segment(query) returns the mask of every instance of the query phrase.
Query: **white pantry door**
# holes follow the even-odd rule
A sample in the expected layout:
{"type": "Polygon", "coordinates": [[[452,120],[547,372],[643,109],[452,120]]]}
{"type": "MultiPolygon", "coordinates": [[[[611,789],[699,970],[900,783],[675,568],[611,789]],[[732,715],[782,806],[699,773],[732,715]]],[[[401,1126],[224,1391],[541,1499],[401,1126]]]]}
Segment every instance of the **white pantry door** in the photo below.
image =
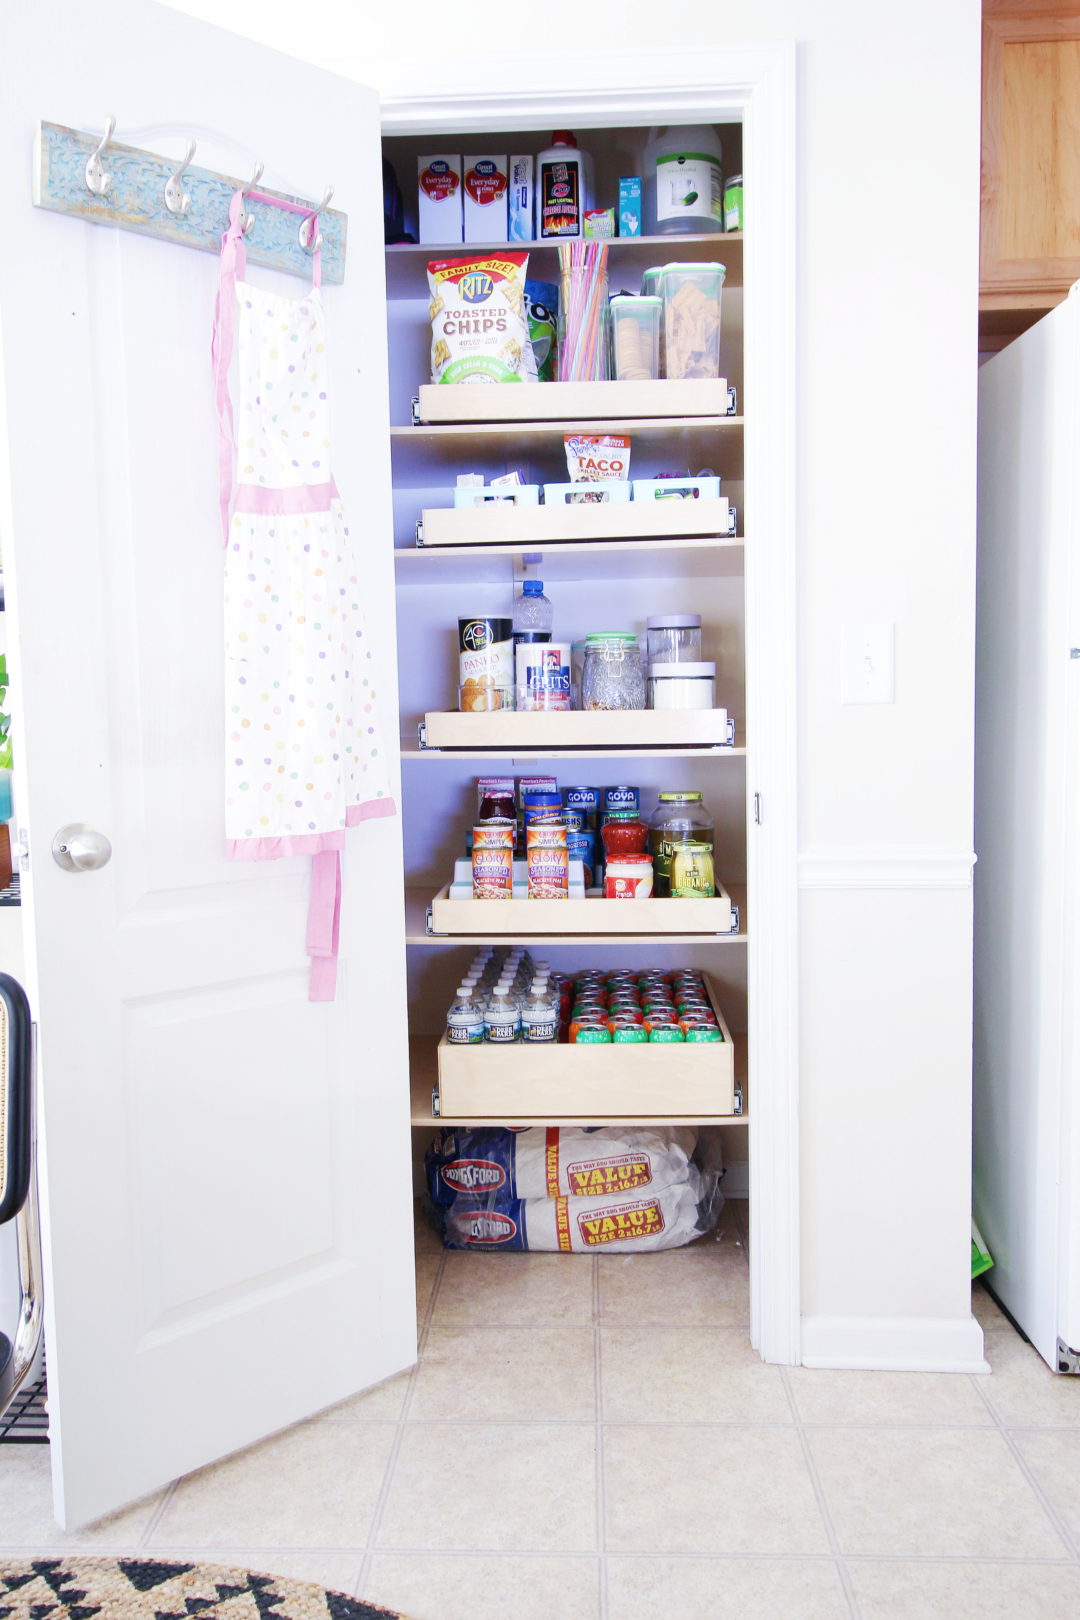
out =
{"type": "MultiPolygon", "coordinates": [[[[118,141],[177,157],[198,136],[197,165],[247,177],[256,156],[266,161],[265,185],[318,199],[328,182],[349,219],[346,283],[327,289],[338,480],[362,545],[366,609],[379,663],[384,728],[396,712],[378,105],[374,93],[145,0],[55,0],[5,8],[0,26],[0,301],[11,506],[0,514],[13,610],[18,819],[30,832],[28,979],[40,1028],[48,1287],[47,1338],[57,1515],[71,1527],[410,1365],[415,1357],[400,828],[397,819],[367,822],[347,835],[338,1001],[309,1004],[305,939],[309,861],[232,865],[223,856],[222,552],[216,502],[216,436],[208,361],[216,256],[31,208],[31,154],[39,118],[91,130],[116,113],[118,141]],[[107,834],[114,854],[104,869],[72,875],[53,862],[51,838],[73,821],[107,834]]],[[[252,278],[299,297],[301,282],[253,269],[252,278]]]]}

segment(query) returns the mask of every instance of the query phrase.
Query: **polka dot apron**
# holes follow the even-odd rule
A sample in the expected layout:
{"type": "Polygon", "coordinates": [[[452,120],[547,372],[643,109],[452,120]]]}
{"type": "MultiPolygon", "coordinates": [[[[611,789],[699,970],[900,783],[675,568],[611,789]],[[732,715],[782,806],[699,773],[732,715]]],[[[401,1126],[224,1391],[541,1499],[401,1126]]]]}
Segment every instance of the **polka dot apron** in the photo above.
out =
{"type": "MultiPolygon", "coordinates": [[[[215,313],[213,353],[220,440],[220,498],[225,548],[226,734],[226,843],[232,859],[261,860],[311,854],[312,879],[307,938],[311,1000],[332,1000],[335,995],[341,886],[340,861],[346,828],[370,817],[396,814],[376,714],[375,670],[360,607],[359,567],[331,470],[327,360],[318,250],[308,295],[298,301],[261,290],[245,281],[244,196],[235,194],[222,244],[220,289],[215,313]],[[235,342],[238,362],[235,419],[227,380],[235,342]]],[[[308,211],[257,192],[255,197],[301,215],[308,211]]]]}

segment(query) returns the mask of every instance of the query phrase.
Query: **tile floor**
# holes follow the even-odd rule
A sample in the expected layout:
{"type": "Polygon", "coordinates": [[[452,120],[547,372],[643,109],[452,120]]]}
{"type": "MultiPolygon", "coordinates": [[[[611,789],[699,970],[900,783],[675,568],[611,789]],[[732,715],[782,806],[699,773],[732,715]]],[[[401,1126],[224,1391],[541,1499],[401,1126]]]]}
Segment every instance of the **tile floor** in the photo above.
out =
{"type": "Polygon", "coordinates": [[[992,1376],[823,1372],[763,1366],[747,1344],[748,1287],[743,1206],[729,1203],[717,1237],[662,1256],[445,1255],[422,1226],[417,1261],[422,1356],[416,1370],[212,1467],[77,1535],[64,1537],[50,1519],[47,1447],[0,1447],[0,1554],[71,1549],[197,1557],[308,1579],[382,1602],[418,1620],[926,1620],[1049,1620],[1080,1613],[1080,1380],[1054,1378],[979,1287],[973,1305],[985,1328],[992,1376]]]}

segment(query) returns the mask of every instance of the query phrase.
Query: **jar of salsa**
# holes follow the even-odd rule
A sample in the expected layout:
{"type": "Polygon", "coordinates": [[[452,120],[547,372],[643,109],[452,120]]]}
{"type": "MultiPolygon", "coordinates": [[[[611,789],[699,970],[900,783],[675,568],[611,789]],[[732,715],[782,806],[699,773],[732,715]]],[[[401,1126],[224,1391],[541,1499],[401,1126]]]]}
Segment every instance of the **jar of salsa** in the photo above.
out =
{"type": "Polygon", "coordinates": [[[645,854],[648,850],[649,828],[634,809],[612,811],[601,831],[606,860],[625,855],[645,854]]]}

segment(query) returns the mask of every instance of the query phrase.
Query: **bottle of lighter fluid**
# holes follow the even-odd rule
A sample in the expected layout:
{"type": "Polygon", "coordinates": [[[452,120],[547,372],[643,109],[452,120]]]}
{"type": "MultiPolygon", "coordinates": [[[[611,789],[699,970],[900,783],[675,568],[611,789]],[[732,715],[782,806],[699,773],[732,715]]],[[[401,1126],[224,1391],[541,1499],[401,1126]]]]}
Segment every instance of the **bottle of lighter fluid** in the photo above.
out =
{"type": "Polygon", "coordinates": [[[501,982],[491,1000],[485,1015],[484,1028],[484,1040],[490,1043],[507,1044],[516,1042],[520,1039],[521,1016],[517,1006],[509,994],[509,988],[501,982]]]}
{"type": "Polygon", "coordinates": [[[447,1039],[454,1044],[480,1044],[484,1039],[485,1026],[483,1011],[476,1003],[473,987],[467,983],[458,987],[456,998],[447,1015],[447,1039]]]}
{"type": "Polygon", "coordinates": [[[554,1043],[557,1037],[557,1023],[558,1003],[548,988],[547,980],[538,976],[533,983],[531,993],[522,1009],[522,1041],[529,1044],[554,1043]]]}

